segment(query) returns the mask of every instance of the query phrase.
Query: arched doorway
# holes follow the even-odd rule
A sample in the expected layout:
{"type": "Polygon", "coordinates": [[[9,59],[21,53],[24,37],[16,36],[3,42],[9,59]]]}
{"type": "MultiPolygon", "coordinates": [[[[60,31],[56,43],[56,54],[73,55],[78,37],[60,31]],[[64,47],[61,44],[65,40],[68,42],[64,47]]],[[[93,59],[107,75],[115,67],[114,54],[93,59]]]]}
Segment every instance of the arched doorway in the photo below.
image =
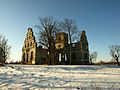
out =
{"type": "Polygon", "coordinates": [[[31,63],[33,59],[33,51],[31,51],[31,55],[30,59],[31,63]]]}
{"type": "Polygon", "coordinates": [[[29,54],[27,52],[27,58],[26,62],[28,62],[29,54]]]}
{"type": "Polygon", "coordinates": [[[23,53],[23,57],[22,58],[24,64],[25,62],[25,53],[23,53]]]}

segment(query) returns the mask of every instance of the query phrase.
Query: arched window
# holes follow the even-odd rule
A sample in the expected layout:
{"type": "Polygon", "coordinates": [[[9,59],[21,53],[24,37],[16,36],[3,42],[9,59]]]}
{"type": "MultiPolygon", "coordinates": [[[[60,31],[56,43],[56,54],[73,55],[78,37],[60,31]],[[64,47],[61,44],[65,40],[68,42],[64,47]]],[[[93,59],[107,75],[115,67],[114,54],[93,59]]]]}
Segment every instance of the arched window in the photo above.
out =
{"type": "Polygon", "coordinates": [[[25,47],[26,49],[26,45],[25,43],[25,47]]]}
{"type": "Polygon", "coordinates": [[[28,46],[29,48],[29,44],[28,42],[28,46]]]}

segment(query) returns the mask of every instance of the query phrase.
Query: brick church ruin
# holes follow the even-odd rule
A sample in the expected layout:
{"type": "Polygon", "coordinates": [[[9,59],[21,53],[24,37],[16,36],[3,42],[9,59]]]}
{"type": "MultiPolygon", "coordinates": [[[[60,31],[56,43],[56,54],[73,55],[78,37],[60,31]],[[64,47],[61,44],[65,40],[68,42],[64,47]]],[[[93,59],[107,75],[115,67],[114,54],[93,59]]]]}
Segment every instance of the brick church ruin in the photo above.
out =
{"type": "MultiPolygon", "coordinates": [[[[69,65],[69,64],[76,65],[85,64],[89,64],[89,50],[87,38],[85,31],[82,31],[81,33],[80,40],[79,42],[73,43],[72,42],[71,53],[71,62],[70,59],[70,51],[69,53],[70,44],[68,42],[68,34],[64,32],[60,32],[56,34],[55,47],[54,51],[53,49],[55,55],[51,56],[52,58],[52,60],[50,64],[58,65],[64,64],[69,65]]],[[[35,36],[34,36],[32,28],[28,28],[26,36],[24,42],[22,50],[22,63],[25,64],[48,64],[50,63],[47,63],[49,59],[50,58],[47,58],[49,53],[47,48],[43,48],[42,46],[37,46],[37,43],[35,39],[35,36]]]]}

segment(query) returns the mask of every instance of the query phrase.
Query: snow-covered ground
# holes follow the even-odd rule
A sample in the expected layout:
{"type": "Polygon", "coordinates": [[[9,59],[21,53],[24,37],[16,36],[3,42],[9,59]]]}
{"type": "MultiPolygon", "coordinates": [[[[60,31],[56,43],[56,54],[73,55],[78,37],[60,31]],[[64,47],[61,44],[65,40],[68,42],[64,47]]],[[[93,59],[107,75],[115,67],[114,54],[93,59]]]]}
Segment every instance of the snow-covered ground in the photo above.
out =
{"type": "Polygon", "coordinates": [[[77,65],[70,65],[72,66],[66,65],[57,65],[53,66],[41,65],[7,65],[3,67],[0,67],[0,90],[120,90],[120,67],[116,66],[103,66],[77,65]]]}

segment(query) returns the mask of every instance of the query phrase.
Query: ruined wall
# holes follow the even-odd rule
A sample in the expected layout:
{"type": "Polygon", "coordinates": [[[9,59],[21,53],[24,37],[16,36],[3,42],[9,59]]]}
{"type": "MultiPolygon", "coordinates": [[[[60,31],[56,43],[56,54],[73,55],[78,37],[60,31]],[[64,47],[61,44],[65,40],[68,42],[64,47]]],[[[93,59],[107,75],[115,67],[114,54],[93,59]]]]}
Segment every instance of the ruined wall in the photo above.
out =
{"type": "Polygon", "coordinates": [[[37,44],[35,40],[35,38],[33,34],[32,28],[28,28],[26,36],[24,42],[22,50],[22,62],[26,64],[35,64],[36,60],[36,52],[37,44]]]}
{"type": "MultiPolygon", "coordinates": [[[[54,43],[51,49],[51,61],[48,60],[50,60],[49,58],[48,51],[49,53],[48,49],[42,48],[41,46],[37,47],[37,44],[35,40],[35,36],[33,34],[32,28],[28,28],[26,36],[24,42],[22,50],[22,62],[25,64],[56,64],[54,65],[59,64],[69,64],[70,61],[69,60],[70,55],[69,52],[70,46],[68,42],[68,34],[64,33],[65,32],[60,32],[56,34],[55,49],[54,47],[54,43]]],[[[75,65],[75,64],[79,65],[80,64],[88,64],[89,62],[89,47],[86,34],[85,31],[82,31],[80,38],[80,41],[72,44],[72,47],[71,64],[75,65]]]]}

